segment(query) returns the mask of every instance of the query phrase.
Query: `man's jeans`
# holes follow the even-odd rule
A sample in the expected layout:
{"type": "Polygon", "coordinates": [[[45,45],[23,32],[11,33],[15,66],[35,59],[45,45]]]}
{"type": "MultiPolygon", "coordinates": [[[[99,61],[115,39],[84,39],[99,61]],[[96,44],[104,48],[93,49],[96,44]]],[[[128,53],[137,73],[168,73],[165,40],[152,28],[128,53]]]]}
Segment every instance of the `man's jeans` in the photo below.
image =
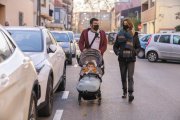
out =
{"type": "Polygon", "coordinates": [[[133,79],[135,64],[135,62],[125,62],[119,61],[120,70],[121,74],[122,85],[124,93],[128,92],[127,91],[127,79],[126,78],[128,73],[128,91],[129,93],[133,93],[134,89],[134,83],[133,79]]]}

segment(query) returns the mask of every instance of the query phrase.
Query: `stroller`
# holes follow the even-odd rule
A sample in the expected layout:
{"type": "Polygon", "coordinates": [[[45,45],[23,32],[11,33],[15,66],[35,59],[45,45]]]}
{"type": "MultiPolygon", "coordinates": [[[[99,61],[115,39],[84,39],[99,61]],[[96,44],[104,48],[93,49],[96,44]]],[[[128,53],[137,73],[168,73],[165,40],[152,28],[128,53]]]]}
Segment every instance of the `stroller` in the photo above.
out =
{"type": "Polygon", "coordinates": [[[98,50],[92,49],[88,49],[81,53],[78,64],[79,63],[80,67],[81,66],[80,76],[79,81],[77,85],[77,89],[79,93],[78,98],[79,106],[81,103],[81,99],[83,98],[85,100],[93,100],[98,99],[98,103],[100,106],[101,102],[101,92],[100,88],[102,80],[102,78],[101,80],[103,74],[102,71],[103,64],[103,60],[102,56],[98,50]]]}

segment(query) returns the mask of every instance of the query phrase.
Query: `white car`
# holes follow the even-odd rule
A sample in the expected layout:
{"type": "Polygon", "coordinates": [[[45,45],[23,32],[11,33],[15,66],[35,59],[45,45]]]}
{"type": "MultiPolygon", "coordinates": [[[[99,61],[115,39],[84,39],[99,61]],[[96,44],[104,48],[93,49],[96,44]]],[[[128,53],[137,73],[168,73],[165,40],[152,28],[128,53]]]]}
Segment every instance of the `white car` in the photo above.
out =
{"type": "Polygon", "coordinates": [[[25,56],[16,45],[13,41],[9,34],[1,27],[0,28],[0,120],[36,120],[37,100],[39,99],[40,95],[40,87],[38,83],[38,79],[37,74],[32,61],[31,61],[29,57],[25,56]]]}
{"type": "Polygon", "coordinates": [[[53,106],[53,95],[55,91],[63,91],[65,90],[66,82],[66,59],[65,54],[63,50],[57,43],[54,39],[50,32],[46,28],[40,27],[7,27],[6,29],[10,32],[15,41],[20,48],[26,55],[30,56],[33,61],[34,64],[38,74],[38,77],[39,83],[41,87],[41,97],[38,101],[38,111],[40,116],[47,116],[51,115],[53,106]]]}

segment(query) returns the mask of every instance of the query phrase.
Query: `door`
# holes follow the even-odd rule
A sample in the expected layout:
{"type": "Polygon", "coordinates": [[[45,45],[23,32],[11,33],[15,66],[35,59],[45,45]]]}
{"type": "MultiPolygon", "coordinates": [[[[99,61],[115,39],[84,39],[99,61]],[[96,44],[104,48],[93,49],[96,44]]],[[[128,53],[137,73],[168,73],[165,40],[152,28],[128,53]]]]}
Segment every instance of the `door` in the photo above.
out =
{"type": "Polygon", "coordinates": [[[55,53],[57,57],[57,63],[58,69],[59,73],[58,71],[59,75],[58,73],[59,78],[60,80],[60,78],[63,74],[64,63],[66,58],[65,55],[64,51],[63,50],[61,46],[60,48],[60,46],[56,41],[50,32],[47,33],[49,34],[51,41],[52,41],[55,46],[56,44],[57,49],[55,53]]]}
{"type": "Polygon", "coordinates": [[[173,35],[173,42],[172,46],[173,50],[173,59],[178,60],[180,60],[180,35],[173,35]]]}
{"type": "Polygon", "coordinates": [[[159,57],[161,58],[170,59],[172,55],[172,46],[170,42],[171,38],[171,35],[161,35],[157,44],[157,48],[159,52],[159,57]]]}
{"type": "Polygon", "coordinates": [[[29,106],[31,94],[32,86],[34,82],[35,78],[35,73],[34,68],[30,67],[30,59],[26,58],[20,51],[21,50],[17,49],[7,36],[5,35],[3,31],[0,31],[0,69],[0,108],[4,108],[0,110],[0,119],[2,120],[15,119],[13,120],[27,119],[29,110],[29,106]]]}

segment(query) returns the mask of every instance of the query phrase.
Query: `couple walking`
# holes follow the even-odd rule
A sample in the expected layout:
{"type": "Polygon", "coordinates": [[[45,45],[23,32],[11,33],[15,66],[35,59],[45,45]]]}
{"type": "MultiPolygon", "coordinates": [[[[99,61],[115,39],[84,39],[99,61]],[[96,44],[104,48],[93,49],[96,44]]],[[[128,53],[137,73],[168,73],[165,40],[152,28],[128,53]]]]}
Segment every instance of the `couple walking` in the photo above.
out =
{"type": "MultiPolygon", "coordinates": [[[[122,98],[127,98],[127,94],[128,96],[129,102],[132,102],[134,99],[134,94],[133,96],[134,88],[134,82],[133,78],[135,65],[136,58],[136,54],[140,46],[138,35],[139,34],[135,32],[134,29],[133,23],[129,19],[125,19],[123,22],[123,26],[119,31],[117,36],[116,41],[113,47],[115,53],[118,57],[119,64],[121,76],[122,85],[123,93],[122,98]],[[126,78],[127,74],[128,76],[128,81],[126,78]]],[[[79,42],[79,47],[81,51],[83,51],[90,48],[99,50],[102,55],[103,55],[107,48],[107,42],[106,35],[104,31],[99,29],[99,20],[95,18],[92,18],[90,21],[90,28],[85,29],[81,34],[79,42]]],[[[102,70],[104,74],[104,67],[102,70]]]]}

